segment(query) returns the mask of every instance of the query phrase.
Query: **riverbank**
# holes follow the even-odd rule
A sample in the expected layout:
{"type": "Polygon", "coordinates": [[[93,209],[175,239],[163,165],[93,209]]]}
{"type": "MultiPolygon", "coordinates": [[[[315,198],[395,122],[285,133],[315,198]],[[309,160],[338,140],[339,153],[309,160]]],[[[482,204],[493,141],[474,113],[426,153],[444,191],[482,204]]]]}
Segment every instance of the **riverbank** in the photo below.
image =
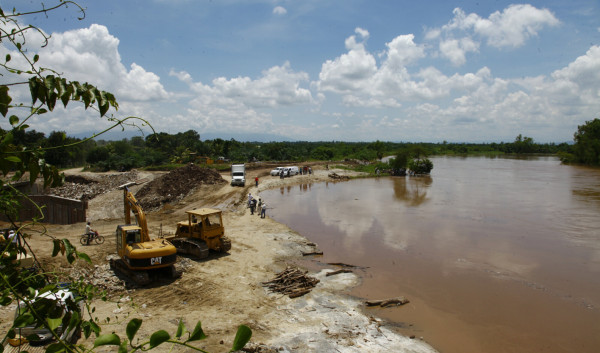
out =
{"type": "MultiPolygon", "coordinates": [[[[328,181],[329,171],[345,176],[354,173],[340,169],[330,171],[321,166],[313,166],[313,174],[282,179],[267,176],[268,170],[249,170],[248,181],[259,175],[259,186],[249,185],[244,188],[233,188],[227,184],[203,186],[176,205],[169,205],[147,215],[151,235],[173,232],[176,222],[185,218],[185,210],[201,207],[216,207],[224,210],[224,222],[227,236],[232,240],[232,250],[225,256],[211,255],[208,259],[199,261],[183,258],[186,269],[181,278],[146,288],[112,290],[109,294],[111,302],[96,301],[94,314],[103,324],[103,332],[124,333],[127,322],[134,317],[144,320],[138,336],[147,338],[152,332],[162,329],[174,334],[181,318],[190,331],[200,320],[208,339],[198,342],[197,346],[210,352],[225,351],[230,347],[239,324],[246,324],[253,330],[252,345],[263,344],[279,351],[296,352],[435,352],[432,348],[420,340],[400,336],[386,326],[382,321],[364,314],[360,299],[349,297],[348,292],[361,281],[354,273],[344,273],[327,277],[326,273],[337,269],[333,267],[308,274],[320,280],[310,293],[295,299],[269,292],[262,284],[290,265],[298,265],[302,257],[301,252],[315,249],[307,240],[286,226],[268,218],[262,219],[256,215],[251,215],[245,204],[248,191],[254,195],[268,189],[328,181]]],[[[99,232],[107,237],[106,244],[81,247],[92,259],[95,265],[90,268],[90,281],[95,272],[106,271],[106,257],[115,251],[115,241],[111,234],[122,221],[119,217],[122,201],[122,192],[117,190],[90,200],[88,217],[99,232]]],[[[64,237],[76,243],[85,225],[77,224],[65,226],[49,225],[48,232],[56,237],[64,237]]],[[[62,260],[49,259],[48,238],[34,238],[30,242],[48,264],[61,268],[66,266],[62,260]]],[[[2,309],[2,317],[10,317],[10,307],[2,309]]],[[[188,350],[175,346],[173,352],[188,350]]],[[[157,351],[168,351],[171,347],[165,346],[157,351]]],[[[92,345],[91,338],[85,344],[92,345]]]]}

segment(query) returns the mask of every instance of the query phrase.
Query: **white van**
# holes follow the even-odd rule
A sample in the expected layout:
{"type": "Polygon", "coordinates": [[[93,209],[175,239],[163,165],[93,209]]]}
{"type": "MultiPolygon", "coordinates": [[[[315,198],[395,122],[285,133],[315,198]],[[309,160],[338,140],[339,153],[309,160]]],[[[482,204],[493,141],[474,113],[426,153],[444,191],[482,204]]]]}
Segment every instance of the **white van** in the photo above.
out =
{"type": "Polygon", "coordinates": [[[298,175],[299,173],[299,168],[296,166],[288,166],[290,167],[285,167],[286,171],[288,170],[290,171],[290,175],[298,175]]]}

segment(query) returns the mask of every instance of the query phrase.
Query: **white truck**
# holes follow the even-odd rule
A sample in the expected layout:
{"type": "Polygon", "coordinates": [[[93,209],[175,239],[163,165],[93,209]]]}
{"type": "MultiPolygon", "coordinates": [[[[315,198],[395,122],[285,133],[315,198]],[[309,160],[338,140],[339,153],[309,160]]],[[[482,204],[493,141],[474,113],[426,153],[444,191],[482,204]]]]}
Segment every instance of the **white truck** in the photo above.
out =
{"type": "Polygon", "coordinates": [[[245,164],[232,164],[231,169],[231,174],[232,178],[231,183],[232,186],[236,185],[245,186],[245,181],[246,177],[245,170],[245,164]]]}

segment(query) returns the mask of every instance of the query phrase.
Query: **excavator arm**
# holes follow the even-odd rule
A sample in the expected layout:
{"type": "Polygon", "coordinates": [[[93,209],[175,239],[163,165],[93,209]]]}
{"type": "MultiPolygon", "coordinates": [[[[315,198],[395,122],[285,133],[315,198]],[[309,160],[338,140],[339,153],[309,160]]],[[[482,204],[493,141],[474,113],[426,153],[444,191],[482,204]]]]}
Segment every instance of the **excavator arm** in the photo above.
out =
{"type": "Polygon", "coordinates": [[[134,196],[132,192],[129,191],[128,186],[137,184],[135,182],[131,182],[118,187],[123,189],[124,195],[124,205],[125,221],[127,224],[131,224],[131,211],[134,215],[138,225],[141,229],[141,241],[144,242],[150,241],[146,217],[144,212],[141,206],[134,196]]]}

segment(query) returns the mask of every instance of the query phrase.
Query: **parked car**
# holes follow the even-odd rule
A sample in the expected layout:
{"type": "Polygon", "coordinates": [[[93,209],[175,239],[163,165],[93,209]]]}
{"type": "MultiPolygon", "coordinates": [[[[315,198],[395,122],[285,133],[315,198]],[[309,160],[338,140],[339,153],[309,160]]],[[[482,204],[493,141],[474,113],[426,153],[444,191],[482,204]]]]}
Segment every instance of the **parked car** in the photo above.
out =
{"type": "MultiPolygon", "coordinates": [[[[54,302],[56,306],[56,310],[63,318],[68,315],[70,317],[74,311],[83,312],[83,301],[76,304],[74,293],[68,287],[54,292],[47,292],[36,296],[33,300],[28,303],[34,307],[42,307],[54,302]]],[[[43,326],[37,328],[34,323],[23,327],[14,329],[21,338],[28,338],[29,345],[44,345],[54,340],[54,338],[50,330],[43,326]],[[31,341],[31,335],[36,335],[37,339],[31,341]]],[[[63,330],[62,323],[55,329],[55,333],[63,340],[74,344],[81,337],[81,327],[77,326],[67,330],[63,330]]],[[[20,300],[15,311],[15,320],[21,314],[28,311],[28,306],[20,300]]]]}
{"type": "Polygon", "coordinates": [[[284,168],[285,167],[276,167],[275,169],[271,170],[270,175],[273,176],[278,176],[280,173],[284,168]]]}

